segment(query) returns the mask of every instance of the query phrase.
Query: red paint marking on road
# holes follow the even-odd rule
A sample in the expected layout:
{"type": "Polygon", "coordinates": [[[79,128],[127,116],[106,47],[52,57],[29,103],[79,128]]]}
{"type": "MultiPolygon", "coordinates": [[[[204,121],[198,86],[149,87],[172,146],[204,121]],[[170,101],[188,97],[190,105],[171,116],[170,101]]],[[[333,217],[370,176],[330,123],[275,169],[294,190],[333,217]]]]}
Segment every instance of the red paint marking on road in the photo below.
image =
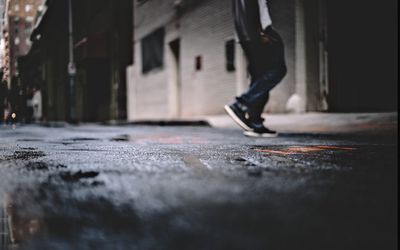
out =
{"type": "Polygon", "coordinates": [[[356,150],[356,148],[345,147],[333,146],[318,146],[318,148],[325,149],[340,150],[347,150],[349,151],[356,150]]]}
{"type": "Polygon", "coordinates": [[[315,147],[290,147],[286,149],[291,152],[302,153],[306,153],[322,151],[324,149],[322,149],[315,147]]]}
{"type": "Polygon", "coordinates": [[[306,147],[300,146],[292,146],[281,149],[276,149],[272,150],[268,149],[258,149],[256,150],[257,152],[266,153],[276,154],[287,155],[304,154],[313,153],[330,150],[340,150],[349,151],[356,150],[356,148],[345,147],[333,146],[310,146],[306,147]]]}
{"type": "Polygon", "coordinates": [[[305,153],[309,153],[314,152],[323,151],[323,149],[321,149],[313,147],[290,147],[280,150],[266,150],[268,149],[262,150],[255,150],[258,152],[269,153],[287,155],[298,154],[305,153]]]}
{"type": "Polygon", "coordinates": [[[297,153],[291,152],[282,151],[276,150],[256,150],[257,152],[266,153],[279,154],[284,155],[288,155],[295,154],[297,153]]]}

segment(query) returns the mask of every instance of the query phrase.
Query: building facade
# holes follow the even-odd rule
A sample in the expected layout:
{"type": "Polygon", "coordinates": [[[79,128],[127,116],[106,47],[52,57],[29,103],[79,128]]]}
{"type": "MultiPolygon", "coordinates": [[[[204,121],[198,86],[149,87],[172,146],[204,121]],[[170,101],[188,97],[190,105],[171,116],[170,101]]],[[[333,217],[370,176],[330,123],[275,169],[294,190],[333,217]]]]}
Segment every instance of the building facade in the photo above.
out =
{"type": "MultiPolygon", "coordinates": [[[[3,67],[5,63],[5,43],[4,34],[5,16],[5,12],[6,0],[0,0],[0,69],[2,73],[3,71],[3,67]]],[[[0,80],[1,81],[3,80],[3,76],[2,76],[0,80]]]]}
{"type": "Polygon", "coordinates": [[[31,43],[30,36],[36,23],[38,17],[40,17],[44,10],[44,4],[45,0],[6,0],[4,12],[5,13],[3,26],[4,44],[5,51],[4,52],[3,67],[4,77],[11,89],[11,82],[13,78],[18,78],[19,74],[18,67],[18,57],[27,55],[31,47],[31,43]]]}
{"type": "MultiPolygon", "coordinates": [[[[266,111],[271,112],[341,111],[342,112],[395,110],[397,106],[397,75],[396,70],[397,52],[397,1],[393,0],[377,5],[358,0],[346,4],[323,0],[268,0],[274,26],[281,34],[285,42],[288,73],[283,82],[274,89],[266,111]],[[381,37],[369,36],[367,27],[379,30],[381,37]],[[364,22],[375,16],[374,22],[369,26],[364,22]],[[373,73],[373,77],[365,74],[366,70],[373,73]],[[376,82],[380,84],[381,88],[376,88],[376,82]],[[380,48],[375,50],[367,48],[380,48]]],[[[128,116],[129,120],[147,119],[182,118],[223,113],[223,105],[232,101],[234,96],[242,92],[248,84],[245,59],[238,43],[236,43],[231,11],[231,0],[203,0],[199,1],[187,0],[135,0],[135,57],[134,64],[127,69],[128,81],[128,116]]]]}
{"type": "Polygon", "coordinates": [[[186,1],[179,2],[172,0],[163,1],[159,0],[152,0],[148,1],[136,1],[135,22],[135,64],[128,71],[128,119],[155,119],[184,117],[202,114],[216,114],[220,112],[220,106],[229,101],[234,95],[236,91],[236,72],[232,70],[226,70],[225,44],[235,39],[230,11],[230,0],[208,1],[193,1],[188,6],[186,1]],[[159,53],[150,53],[157,50],[159,53]]]}
{"type": "Polygon", "coordinates": [[[133,12],[131,0],[121,0],[117,1],[107,0],[100,1],[96,0],[79,0],[73,1],[74,11],[74,52],[77,65],[77,72],[76,101],[79,121],[88,121],[126,120],[126,67],[132,63],[133,12]]]}
{"type": "MultiPolygon", "coordinates": [[[[247,64],[240,46],[236,41],[232,15],[231,0],[175,1],[148,0],[137,2],[135,25],[135,64],[128,71],[130,81],[128,90],[129,102],[129,119],[176,118],[183,118],[195,116],[222,114],[224,105],[233,101],[233,97],[243,91],[248,83],[247,64]],[[154,45],[155,41],[151,41],[152,37],[159,30],[163,31],[162,46],[163,55],[159,55],[160,65],[150,70],[144,70],[144,66],[150,59],[146,58],[146,42],[154,45]],[[154,20],[154,16],[160,17],[154,20]]],[[[280,31],[286,43],[286,55],[289,73],[281,84],[273,91],[271,100],[268,106],[268,112],[285,112],[286,104],[292,95],[296,93],[296,47],[295,34],[296,22],[294,14],[295,5],[293,1],[270,1],[271,12],[274,22],[274,26],[280,31]]],[[[304,105],[300,110],[306,110],[304,105]]],[[[318,108],[322,108],[322,103],[318,108]]]]}
{"type": "Polygon", "coordinates": [[[72,88],[68,68],[70,59],[69,50],[69,22],[68,1],[52,0],[47,0],[47,11],[35,29],[31,37],[33,44],[32,48],[27,56],[21,58],[21,78],[23,82],[33,78],[40,84],[43,96],[43,112],[45,120],[58,121],[71,120],[70,114],[71,106],[75,107],[76,116],[74,120],[81,122],[93,122],[126,119],[126,67],[132,63],[132,33],[133,29],[132,6],[132,0],[121,0],[117,1],[107,0],[102,1],[94,0],[72,0],[73,34],[72,48],[77,71],[72,88]]]}

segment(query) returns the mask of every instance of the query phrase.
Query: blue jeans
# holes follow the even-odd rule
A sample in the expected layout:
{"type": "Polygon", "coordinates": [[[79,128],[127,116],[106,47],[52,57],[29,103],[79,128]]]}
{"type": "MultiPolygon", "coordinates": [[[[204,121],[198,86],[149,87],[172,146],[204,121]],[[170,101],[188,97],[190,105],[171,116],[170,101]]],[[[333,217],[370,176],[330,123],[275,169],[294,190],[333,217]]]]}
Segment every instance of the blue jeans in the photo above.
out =
{"type": "Polygon", "coordinates": [[[248,60],[248,70],[251,77],[251,83],[249,89],[239,97],[237,97],[237,101],[244,105],[248,108],[248,112],[252,120],[262,120],[261,115],[269,99],[269,93],[274,87],[282,81],[287,72],[284,51],[284,45],[282,39],[276,31],[270,29],[266,32],[272,39],[272,41],[266,44],[259,41],[249,41],[241,42],[242,47],[248,60]]]}

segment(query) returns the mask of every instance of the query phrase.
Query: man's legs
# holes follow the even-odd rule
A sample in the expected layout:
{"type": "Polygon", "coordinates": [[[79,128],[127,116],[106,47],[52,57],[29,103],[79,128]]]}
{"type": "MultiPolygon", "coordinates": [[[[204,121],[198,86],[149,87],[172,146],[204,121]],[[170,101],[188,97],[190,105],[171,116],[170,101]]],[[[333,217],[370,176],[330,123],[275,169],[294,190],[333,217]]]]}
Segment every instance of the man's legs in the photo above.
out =
{"type": "Polygon", "coordinates": [[[271,30],[271,35],[275,40],[269,44],[264,44],[257,41],[243,42],[242,47],[248,59],[249,63],[248,69],[252,79],[249,89],[237,99],[235,103],[225,108],[229,115],[243,128],[247,131],[254,131],[258,133],[262,133],[262,131],[269,131],[263,125],[263,119],[260,117],[269,99],[269,93],[283,78],[287,72],[285,63],[283,42],[279,35],[275,31],[271,30]]]}
{"type": "Polygon", "coordinates": [[[286,73],[286,65],[280,65],[272,69],[267,70],[262,76],[253,81],[248,91],[241,95],[236,100],[248,108],[248,112],[251,119],[260,121],[263,110],[269,99],[269,94],[272,89],[282,80],[286,73]]]}
{"type": "Polygon", "coordinates": [[[255,41],[242,43],[243,49],[248,59],[249,63],[248,70],[251,76],[251,81],[250,88],[238,98],[239,102],[240,102],[248,107],[251,113],[250,115],[255,119],[259,119],[269,99],[269,93],[283,78],[285,76],[287,71],[284,56],[284,47],[283,42],[279,34],[272,30],[269,30],[269,35],[275,39],[272,43],[265,44],[255,41]]]}

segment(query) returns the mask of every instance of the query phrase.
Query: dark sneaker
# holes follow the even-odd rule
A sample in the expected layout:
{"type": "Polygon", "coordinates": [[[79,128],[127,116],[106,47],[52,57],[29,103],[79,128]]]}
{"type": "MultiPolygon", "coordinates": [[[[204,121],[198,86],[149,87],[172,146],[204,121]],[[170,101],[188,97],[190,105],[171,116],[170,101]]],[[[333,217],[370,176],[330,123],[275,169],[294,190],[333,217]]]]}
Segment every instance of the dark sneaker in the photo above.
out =
{"type": "Polygon", "coordinates": [[[273,138],[278,136],[278,133],[265,127],[261,124],[262,125],[258,125],[252,130],[254,131],[246,131],[245,130],[244,135],[249,137],[264,138],[273,138]]]}
{"type": "Polygon", "coordinates": [[[230,105],[226,105],[224,108],[228,115],[241,127],[245,130],[248,131],[254,131],[251,127],[251,122],[249,118],[250,118],[247,112],[246,111],[247,107],[239,103],[235,102],[234,104],[230,105]]]}

